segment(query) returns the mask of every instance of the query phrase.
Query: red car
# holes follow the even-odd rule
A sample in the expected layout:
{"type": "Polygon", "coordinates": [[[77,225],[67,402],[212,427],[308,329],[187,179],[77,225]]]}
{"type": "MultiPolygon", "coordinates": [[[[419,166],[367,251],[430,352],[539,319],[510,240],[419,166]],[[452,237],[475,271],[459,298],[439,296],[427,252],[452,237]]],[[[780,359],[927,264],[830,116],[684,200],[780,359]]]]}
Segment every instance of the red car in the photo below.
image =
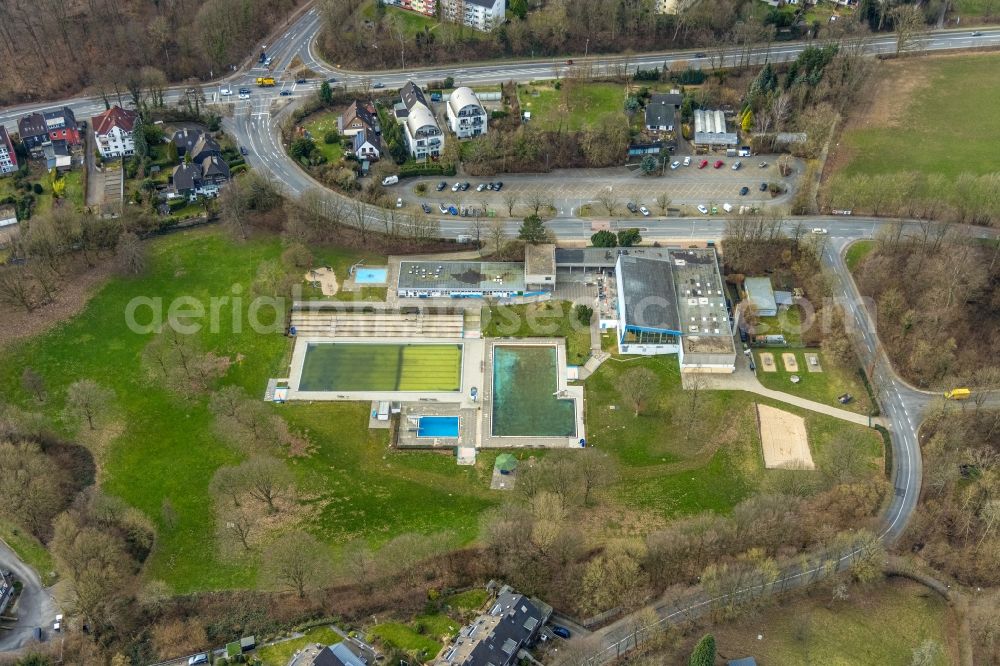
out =
{"type": "Polygon", "coordinates": [[[698,168],[701,169],[705,168],[708,164],[707,160],[704,159],[700,161],[698,168]]]}
{"type": "Polygon", "coordinates": [[[721,160],[717,160],[713,165],[715,169],[718,169],[724,166],[724,162],[721,160]]]}

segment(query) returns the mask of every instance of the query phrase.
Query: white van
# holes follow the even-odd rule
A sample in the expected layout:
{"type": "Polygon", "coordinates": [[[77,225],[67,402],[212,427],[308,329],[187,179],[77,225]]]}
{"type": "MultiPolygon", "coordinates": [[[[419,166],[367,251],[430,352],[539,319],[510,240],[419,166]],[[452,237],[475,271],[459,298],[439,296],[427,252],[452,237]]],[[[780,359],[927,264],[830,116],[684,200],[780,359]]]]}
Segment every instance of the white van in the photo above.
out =
{"type": "Polygon", "coordinates": [[[392,175],[387,177],[382,180],[382,185],[385,186],[393,185],[399,182],[399,178],[397,175],[392,175]]]}
{"type": "Polygon", "coordinates": [[[732,212],[733,208],[734,207],[730,204],[727,203],[723,204],[723,209],[724,209],[726,213],[728,213],[732,212]]]}

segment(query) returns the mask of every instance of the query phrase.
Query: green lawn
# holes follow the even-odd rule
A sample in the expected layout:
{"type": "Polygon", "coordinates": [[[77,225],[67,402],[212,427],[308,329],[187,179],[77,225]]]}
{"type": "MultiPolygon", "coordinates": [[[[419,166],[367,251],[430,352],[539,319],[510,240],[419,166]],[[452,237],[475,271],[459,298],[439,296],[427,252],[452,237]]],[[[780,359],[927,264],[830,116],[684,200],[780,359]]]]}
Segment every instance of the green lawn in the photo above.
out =
{"type": "Polygon", "coordinates": [[[463,611],[475,611],[482,607],[486,602],[489,597],[489,593],[483,588],[477,588],[452,595],[444,599],[444,604],[463,611]]]}
{"type": "Polygon", "coordinates": [[[753,406],[756,400],[805,417],[814,461],[822,469],[826,450],[836,438],[848,438],[861,448],[871,474],[881,469],[881,439],[876,431],[765,399],[744,392],[704,390],[698,393],[697,419],[690,423],[691,392],[681,389],[676,356],[624,359],[615,358],[605,362],[586,382],[586,414],[588,443],[613,455],[621,465],[621,479],[611,494],[625,507],[648,511],[667,518],[709,510],[723,513],[785,472],[764,469],[753,406]],[[660,387],[656,397],[638,418],[621,400],[616,386],[617,378],[632,367],[647,367],[659,377],[660,387]]]}
{"type": "MultiPolygon", "coordinates": [[[[388,258],[384,255],[368,252],[332,247],[321,248],[309,247],[314,257],[313,265],[317,267],[331,267],[341,286],[349,273],[350,267],[363,259],[366,266],[383,266],[387,264],[388,258]]],[[[332,299],[344,301],[365,300],[386,301],[387,287],[371,286],[363,286],[360,292],[355,292],[340,290],[332,299]]],[[[303,280],[303,299],[321,299],[325,298],[319,289],[313,287],[309,282],[303,280]]]]}
{"type": "Polygon", "coordinates": [[[625,92],[621,85],[609,83],[587,83],[571,81],[564,81],[561,90],[556,90],[553,86],[532,84],[519,86],[518,93],[522,112],[531,112],[531,124],[546,130],[557,130],[560,126],[565,130],[579,130],[595,125],[600,118],[608,114],[619,114],[624,123],[624,109],[625,92]]]}
{"type": "Polygon", "coordinates": [[[256,649],[255,653],[261,660],[264,666],[286,666],[297,651],[309,645],[318,643],[324,645],[331,645],[341,641],[341,636],[328,627],[316,627],[305,632],[304,636],[256,649]]]}
{"type": "Polygon", "coordinates": [[[861,414],[868,414],[871,406],[867,391],[859,376],[827,362],[818,349],[792,349],[774,348],[754,351],[758,379],[765,387],[861,414]],[[768,351],[774,354],[777,372],[763,372],[759,354],[768,351]],[[799,367],[798,372],[792,373],[786,371],[781,359],[781,353],[794,353],[799,367]],[[818,353],[820,366],[824,372],[809,372],[803,352],[818,353]],[[843,393],[851,393],[855,399],[847,405],[841,405],[836,398],[843,393]],[[793,374],[801,378],[797,385],[789,380],[793,374]]]}
{"type": "Polygon", "coordinates": [[[444,615],[424,615],[416,617],[410,625],[394,622],[378,624],[370,630],[369,634],[376,637],[384,643],[417,655],[422,659],[428,660],[434,657],[441,649],[444,641],[456,635],[460,627],[456,621],[444,615]]]}
{"type": "Polygon", "coordinates": [[[567,364],[572,365],[583,365],[590,356],[590,328],[581,324],[576,318],[572,303],[568,301],[546,301],[532,304],[502,305],[484,308],[482,312],[483,337],[513,337],[517,338],[530,337],[561,337],[566,339],[567,364]]]}
{"type": "MultiPolygon", "coordinates": [[[[25,365],[42,374],[52,397],[46,411],[54,426],[70,437],[61,416],[66,386],[79,378],[90,378],[115,389],[120,435],[110,443],[102,471],[103,488],[142,510],[158,527],[157,545],[145,568],[148,578],[165,580],[176,592],[255,586],[255,572],[251,566],[228,564],[215,556],[213,519],[207,483],[218,466],[238,462],[237,454],[217,437],[204,395],[181,398],[145,380],[139,357],[150,337],[129,332],[123,316],[127,303],[136,296],[160,297],[166,305],[178,296],[189,295],[206,304],[212,296],[232,296],[236,284],[246,295],[259,262],[278,258],[282,248],[278,238],[235,245],[216,229],[175,234],[150,243],[149,274],[137,279],[112,279],[77,317],[43,335],[0,351],[0,391],[8,400],[27,406],[31,401],[19,382],[25,365]],[[168,497],[178,519],[172,529],[163,522],[161,507],[168,497]]],[[[312,503],[307,527],[334,544],[362,535],[376,545],[408,530],[427,534],[450,529],[456,545],[470,541],[479,529],[472,517],[499,501],[487,491],[492,456],[484,456],[480,467],[458,468],[451,456],[421,453],[386,453],[386,432],[367,430],[367,403],[319,405],[288,405],[279,409],[294,431],[307,433],[313,445],[312,455],[291,460],[312,503]]],[[[198,335],[205,347],[235,360],[221,383],[242,386],[254,397],[262,394],[268,377],[281,375],[289,344],[282,335],[256,335],[248,325],[233,331],[231,302],[220,307],[220,331],[198,335]]]]}
{"type": "Polygon", "coordinates": [[[979,16],[989,18],[995,18],[1000,12],[1000,8],[994,0],[957,0],[954,4],[953,14],[961,17],[974,16],[979,16]]]}
{"type": "MultiPolygon", "coordinates": [[[[1000,108],[1000,55],[984,54],[967,56],[925,59],[919,63],[921,82],[910,95],[908,107],[898,110],[887,124],[865,126],[845,131],[842,140],[855,153],[852,161],[841,173],[845,175],[894,173],[902,170],[944,175],[951,179],[965,172],[979,175],[995,172],[997,167],[995,146],[982,138],[1000,135],[1000,115],[982,110],[1000,108]]],[[[904,69],[908,76],[918,76],[908,69],[904,69]]]]}
{"type": "Polygon", "coordinates": [[[881,666],[908,666],[913,663],[913,649],[928,639],[936,641],[944,650],[931,664],[938,666],[958,662],[957,648],[952,645],[958,635],[957,620],[945,601],[918,584],[897,579],[876,586],[850,589],[848,601],[831,603],[829,592],[815,594],[805,598],[780,598],[781,602],[756,614],[752,620],[711,627],[720,653],[728,658],[753,655],[761,666],[776,664],[822,664],[826,666],[854,666],[860,664],[877,664],[881,666]]]}
{"type": "Polygon", "coordinates": [[[797,304],[782,310],[775,316],[758,316],[759,325],[755,331],[756,335],[775,334],[783,334],[788,344],[794,346],[801,346],[802,310],[797,304]]]}
{"type": "Polygon", "coordinates": [[[349,143],[351,137],[340,137],[340,142],[328,145],[324,140],[327,131],[337,131],[337,119],[339,114],[331,111],[323,111],[318,113],[310,115],[302,125],[312,136],[317,148],[327,159],[329,163],[336,163],[344,156],[345,143],[349,143]]]}
{"type": "Polygon", "coordinates": [[[852,243],[848,248],[845,254],[845,262],[850,271],[854,272],[861,263],[875,247],[875,241],[861,240],[852,243]]]}
{"type": "Polygon", "coordinates": [[[309,345],[305,356],[299,390],[312,391],[455,391],[461,387],[462,348],[458,345],[427,344],[330,344],[317,343],[309,345]]]}
{"type": "Polygon", "coordinates": [[[43,582],[47,586],[52,585],[57,579],[54,562],[48,550],[33,536],[18,526],[0,518],[0,539],[8,545],[23,561],[36,570],[43,582]]]}

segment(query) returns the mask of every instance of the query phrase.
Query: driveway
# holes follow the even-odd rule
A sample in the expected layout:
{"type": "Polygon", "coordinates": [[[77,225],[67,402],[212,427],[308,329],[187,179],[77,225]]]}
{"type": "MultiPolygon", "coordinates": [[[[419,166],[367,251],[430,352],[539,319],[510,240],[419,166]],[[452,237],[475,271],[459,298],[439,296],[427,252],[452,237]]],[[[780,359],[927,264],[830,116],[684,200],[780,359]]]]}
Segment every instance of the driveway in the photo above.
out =
{"type": "Polygon", "coordinates": [[[583,205],[590,204],[591,215],[606,216],[608,211],[597,199],[609,193],[616,203],[615,215],[629,215],[624,205],[630,201],[647,206],[655,216],[659,212],[655,199],[662,193],[670,198],[672,208],[679,205],[768,204],[782,203],[794,192],[800,168],[795,168],[792,176],[783,179],[778,173],[773,156],[757,156],[742,159],[743,167],[735,172],[731,167],[736,158],[721,158],[725,163],[724,167],[715,169],[710,165],[703,169],[697,168],[699,158],[693,159],[689,167],[667,168],[663,176],[646,176],[626,168],[556,170],[546,174],[505,174],[484,178],[458,176],[449,178],[425,178],[406,182],[408,197],[437,204],[480,207],[484,205],[502,215],[507,213],[506,196],[517,197],[513,216],[522,217],[528,212],[527,201],[539,195],[556,206],[556,217],[578,216],[583,205]],[[788,192],[776,198],[758,188],[762,182],[781,182],[788,192]],[[479,183],[502,180],[505,185],[500,193],[488,190],[476,192],[479,183]],[[471,182],[468,191],[452,192],[451,187],[456,180],[471,182]],[[421,182],[428,188],[425,195],[417,195],[414,189],[421,182]],[[448,182],[449,187],[440,192],[435,189],[441,180],[448,182]],[[741,187],[748,187],[748,195],[739,195],[741,187]],[[767,168],[757,167],[761,161],[768,161],[767,168]]]}
{"type": "Polygon", "coordinates": [[[4,629],[0,630],[0,653],[17,650],[33,641],[32,633],[35,627],[42,627],[45,638],[51,634],[51,625],[59,611],[49,591],[43,587],[39,577],[33,569],[20,560],[17,556],[4,542],[0,541],[0,568],[11,571],[24,586],[14,609],[8,609],[8,613],[16,612],[18,619],[8,631],[4,622],[4,629]]]}

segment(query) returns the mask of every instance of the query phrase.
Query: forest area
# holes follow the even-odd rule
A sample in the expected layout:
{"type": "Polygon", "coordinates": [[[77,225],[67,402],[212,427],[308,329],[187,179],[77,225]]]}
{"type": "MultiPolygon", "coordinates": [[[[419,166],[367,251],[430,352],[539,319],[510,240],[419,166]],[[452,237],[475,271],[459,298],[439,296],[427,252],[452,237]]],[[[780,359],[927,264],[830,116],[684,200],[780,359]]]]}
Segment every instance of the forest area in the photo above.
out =
{"type": "Polygon", "coordinates": [[[904,235],[900,224],[894,224],[878,237],[873,248],[854,270],[860,292],[875,301],[879,336],[896,369],[904,378],[920,387],[938,389],[951,382],[974,387],[997,385],[990,377],[1000,366],[1000,247],[995,240],[987,243],[964,237],[958,231],[945,225],[922,223],[921,233],[904,235]],[[895,279],[902,275],[908,276],[905,280],[895,279]]]}
{"type": "Polygon", "coordinates": [[[86,88],[125,89],[130,78],[161,78],[166,82],[218,76],[250,55],[250,48],[295,8],[299,0],[160,0],[153,2],[134,0],[11,0],[0,3],[0,55],[4,62],[4,76],[0,78],[0,105],[66,96],[86,88]]]}

